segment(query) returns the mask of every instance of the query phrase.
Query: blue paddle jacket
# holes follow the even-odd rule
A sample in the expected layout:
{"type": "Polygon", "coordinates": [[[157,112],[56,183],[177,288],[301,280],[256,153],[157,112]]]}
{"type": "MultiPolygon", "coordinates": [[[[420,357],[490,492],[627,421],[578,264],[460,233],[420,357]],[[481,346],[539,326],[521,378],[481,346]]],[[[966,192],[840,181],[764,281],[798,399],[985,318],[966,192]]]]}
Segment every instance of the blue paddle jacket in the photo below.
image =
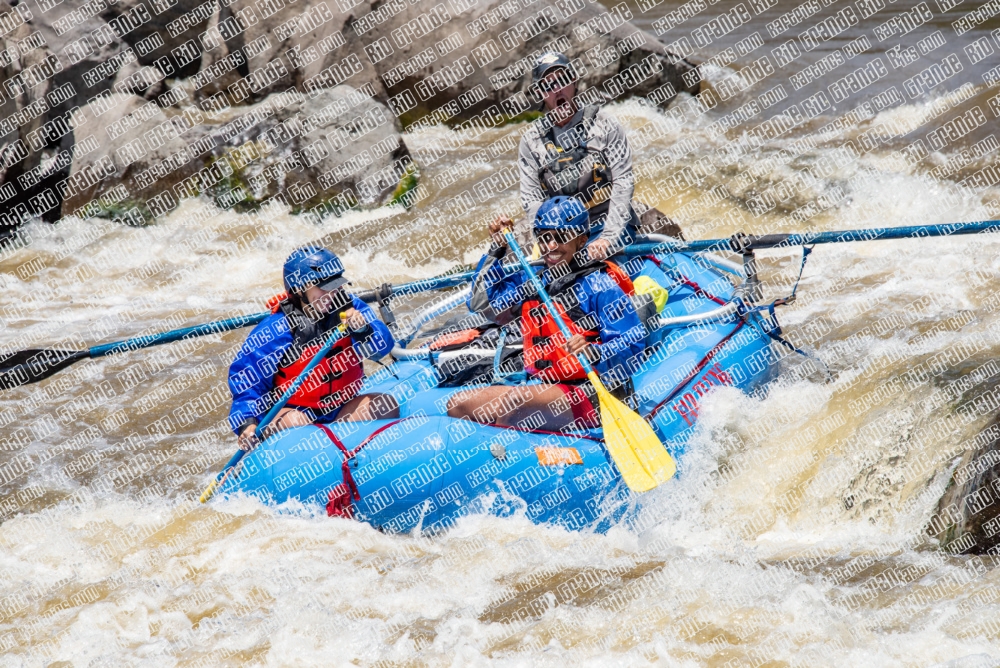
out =
{"type": "MultiPolygon", "coordinates": [[[[274,377],[285,353],[293,344],[293,335],[286,316],[280,311],[267,317],[254,328],[239,351],[229,370],[228,383],[233,399],[228,420],[232,429],[237,434],[249,424],[259,422],[267,411],[280,397],[273,391],[275,387],[274,377]]],[[[371,326],[371,331],[365,336],[352,335],[352,345],[361,358],[378,359],[389,353],[394,345],[393,336],[368,305],[352,295],[352,307],[360,311],[371,326]]]]}
{"type": "MultiPolygon", "coordinates": [[[[567,301],[566,295],[572,293],[568,300],[579,305],[579,309],[599,323],[600,342],[591,345],[600,353],[600,359],[592,365],[609,386],[616,385],[629,379],[630,358],[638,358],[645,350],[646,331],[630,299],[607,273],[602,270],[587,274],[575,280],[571,286],[562,288],[557,302],[567,301]]],[[[538,299],[527,277],[522,270],[504,277],[501,260],[507,249],[492,248],[477,264],[477,274],[469,301],[470,310],[483,313],[501,324],[519,318],[521,306],[525,301],[538,299]]],[[[545,267],[534,267],[546,290],[553,284],[553,279],[545,267]]]]}

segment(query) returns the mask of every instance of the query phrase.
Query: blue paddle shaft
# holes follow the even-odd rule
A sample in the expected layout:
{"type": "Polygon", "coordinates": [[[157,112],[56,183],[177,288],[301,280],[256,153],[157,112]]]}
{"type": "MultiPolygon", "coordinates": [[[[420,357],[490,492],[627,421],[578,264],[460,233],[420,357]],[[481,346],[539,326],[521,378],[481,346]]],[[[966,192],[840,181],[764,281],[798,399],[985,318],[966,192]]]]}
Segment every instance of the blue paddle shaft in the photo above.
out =
{"type": "MultiPolygon", "coordinates": [[[[516,257],[538,295],[541,299],[566,340],[568,342],[572,335],[552,300],[545,290],[541,282],[535,274],[533,269],[519,248],[511,232],[504,232],[504,236],[509,247],[516,257]]],[[[593,373],[593,369],[590,363],[581,352],[577,357],[587,374],[593,373]]]]}
{"type": "Polygon", "coordinates": [[[89,348],[89,355],[93,358],[135,350],[173,342],[179,340],[239,329],[260,323],[271,313],[257,313],[185,328],[98,345],[89,348]]]}
{"type": "MultiPolygon", "coordinates": [[[[753,248],[773,248],[819,244],[932,237],[973,234],[988,232],[1000,232],[1000,220],[984,221],[936,225],[875,228],[820,232],[811,232],[800,234],[775,234],[749,237],[753,248]]],[[[678,240],[653,244],[639,244],[627,247],[625,253],[632,256],[666,252],[689,252],[723,250],[734,250],[730,239],[717,239],[684,241],[678,240]]]]}
{"type": "Polygon", "coordinates": [[[227,472],[237,465],[248,451],[239,448],[233,456],[216,477],[216,482],[221,482],[221,481],[227,472]]]}
{"type": "Polygon", "coordinates": [[[333,332],[325,343],[272,408],[266,413],[261,422],[255,429],[255,435],[258,439],[262,437],[265,428],[298,390],[312,372],[337,342],[349,335],[345,325],[341,325],[338,329],[333,332]]]}

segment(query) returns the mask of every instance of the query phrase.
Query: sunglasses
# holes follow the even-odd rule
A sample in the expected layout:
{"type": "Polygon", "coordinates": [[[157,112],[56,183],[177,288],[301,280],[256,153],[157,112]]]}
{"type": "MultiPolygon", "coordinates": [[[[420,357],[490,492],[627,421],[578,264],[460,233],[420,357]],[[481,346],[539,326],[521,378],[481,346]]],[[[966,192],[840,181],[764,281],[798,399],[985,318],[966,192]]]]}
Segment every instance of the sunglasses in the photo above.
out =
{"type": "Polygon", "coordinates": [[[563,244],[569,243],[576,238],[582,235],[581,231],[542,230],[541,230],[536,230],[535,235],[540,245],[563,244]]]}
{"type": "Polygon", "coordinates": [[[544,79],[538,82],[537,85],[540,91],[547,93],[562,89],[573,83],[573,80],[569,77],[565,75],[561,75],[553,79],[544,79]]]}

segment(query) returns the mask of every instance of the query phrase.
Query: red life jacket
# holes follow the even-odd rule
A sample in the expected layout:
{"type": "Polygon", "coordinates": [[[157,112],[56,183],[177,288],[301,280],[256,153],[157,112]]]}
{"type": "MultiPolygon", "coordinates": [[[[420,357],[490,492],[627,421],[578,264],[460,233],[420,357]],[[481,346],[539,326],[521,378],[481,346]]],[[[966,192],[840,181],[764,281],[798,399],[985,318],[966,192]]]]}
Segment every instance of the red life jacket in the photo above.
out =
{"type": "MultiPolygon", "coordinates": [[[[364,372],[362,360],[353,347],[351,336],[346,336],[337,342],[290,399],[287,405],[306,408],[327,410],[345,404],[358,394],[364,379],[364,372]]],[[[274,377],[274,386],[280,394],[285,392],[305,368],[322,346],[322,341],[305,347],[297,359],[286,364],[280,363],[274,377]]],[[[288,303],[284,301],[273,307],[275,313],[288,303]]]]}
{"type": "MultiPolygon", "coordinates": [[[[568,380],[582,380],[587,376],[577,358],[563,349],[566,339],[542,302],[535,300],[525,302],[522,306],[520,326],[524,344],[523,353],[525,368],[529,374],[551,382],[558,382],[568,380]]],[[[559,303],[555,303],[556,308],[572,335],[581,334],[591,343],[599,342],[599,332],[592,330],[585,330],[575,323],[576,308],[570,309],[569,318],[564,317],[568,314],[559,303]]]]}
{"type": "MultiPolygon", "coordinates": [[[[520,327],[524,345],[523,354],[525,368],[530,375],[552,382],[586,379],[586,373],[576,356],[565,351],[562,346],[566,343],[566,339],[542,302],[538,300],[524,302],[521,311],[520,327]]],[[[603,268],[627,295],[635,293],[630,277],[617,265],[609,261],[604,263],[605,267],[589,268],[577,273],[568,280],[561,279],[557,282],[564,286],[555,293],[565,292],[580,278],[603,268]]],[[[572,335],[583,335],[589,343],[598,343],[600,339],[599,330],[586,330],[577,323],[585,319],[586,315],[578,305],[570,308],[568,312],[556,301],[556,308],[572,335]]]]}
{"type": "Polygon", "coordinates": [[[617,264],[611,261],[605,261],[606,270],[609,276],[627,296],[635,296],[635,291],[632,280],[626,271],[617,264]]]}

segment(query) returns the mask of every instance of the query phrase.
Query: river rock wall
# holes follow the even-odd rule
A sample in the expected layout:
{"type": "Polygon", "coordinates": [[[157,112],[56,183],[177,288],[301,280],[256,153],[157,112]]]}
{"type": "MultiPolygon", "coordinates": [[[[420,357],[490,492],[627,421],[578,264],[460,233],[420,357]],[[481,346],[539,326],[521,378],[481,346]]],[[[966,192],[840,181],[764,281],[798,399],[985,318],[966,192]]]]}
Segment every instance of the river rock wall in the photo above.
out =
{"type": "Polygon", "coordinates": [[[996,554],[1000,546],[1000,416],[997,416],[975,439],[980,445],[964,452],[958,458],[952,469],[950,481],[927,527],[927,532],[936,538],[951,553],[996,554]]]}
{"type": "Polygon", "coordinates": [[[248,206],[270,197],[280,197],[298,209],[382,204],[415,169],[400,132],[416,122],[492,126],[538,108],[526,75],[539,52],[555,48],[565,51],[574,61],[585,99],[599,101],[637,95],[666,106],[678,92],[698,93],[700,83],[694,66],[630,23],[631,14],[624,4],[610,9],[588,0],[514,0],[425,2],[332,0],[147,0],[35,2],[0,3],[0,79],[2,122],[0,129],[0,237],[32,215],[52,221],[69,214],[88,215],[127,212],[126,220],[138,222],[167,211],[182,197],[210,193],[222,204],[248,206]]]}

